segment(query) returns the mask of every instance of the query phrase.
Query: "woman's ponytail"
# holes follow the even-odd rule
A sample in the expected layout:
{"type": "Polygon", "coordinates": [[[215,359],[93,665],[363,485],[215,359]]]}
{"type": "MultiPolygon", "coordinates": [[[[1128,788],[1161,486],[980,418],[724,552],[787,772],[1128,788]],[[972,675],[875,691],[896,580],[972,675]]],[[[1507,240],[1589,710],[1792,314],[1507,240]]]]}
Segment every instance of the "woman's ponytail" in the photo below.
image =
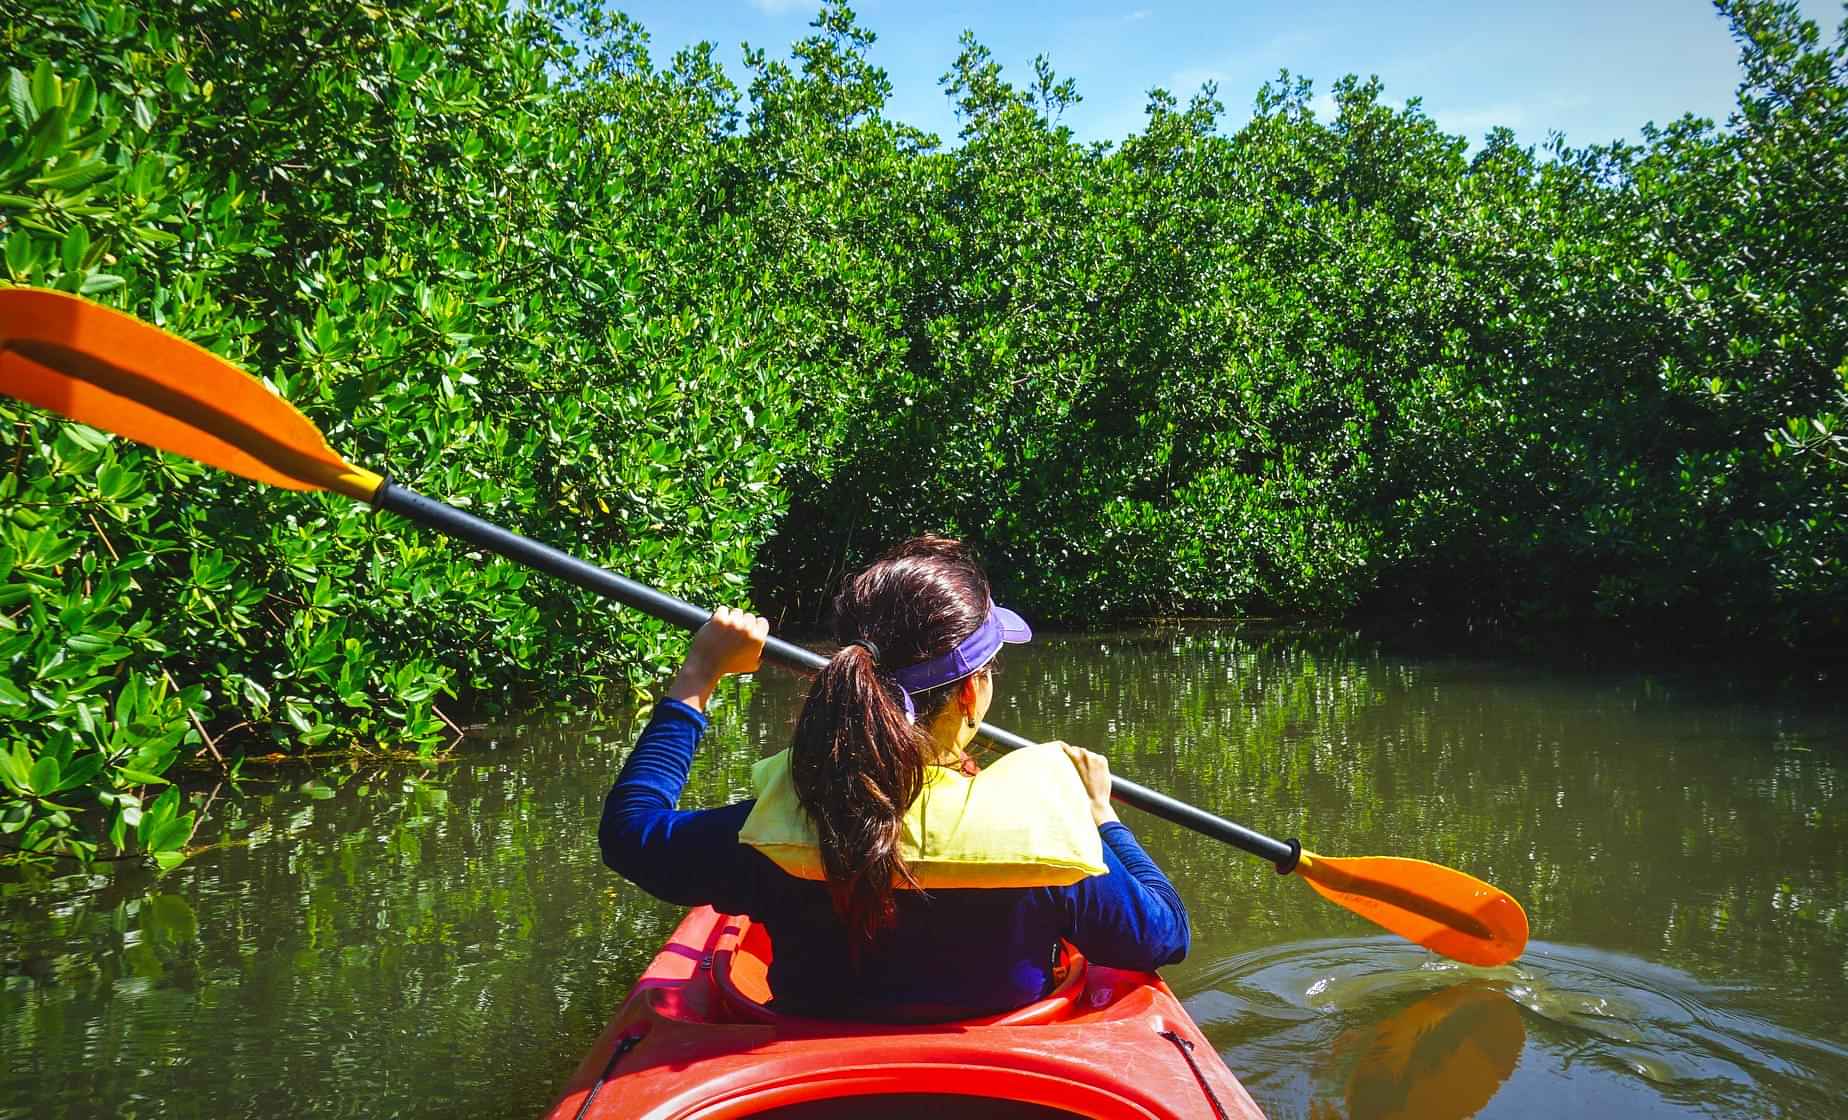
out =
{"type": "Polygon", "coordinates": [[[987,578],[962,544],[939,537],[919,537],[898,546],[865,571],[847,581],[834,603],[836,635],[844,643],[813,681],[795,729],[791,752],[791,776],[800,803],[816,829],[824,871],[837,911],[858,945],[867,944],[894,919],[896,890],[918,886],[902,856],[903,817],[919,795],[936,748],[924,728],[949,699],[949,687],[915,695],[916,723],[908,713],[891,670],[942,655],[975,630],[985,617],[989,596],[987,578]]]}
{"type": "Polygon", "coordinates": [[[916,886],[900,850],[903,815],[922,790],[924,771],[933,748],[926,734],[911,724],[888,683],[880,679],[871,651],[851,644],[839,650],[813,682],[795,731],[795,746],[791,754],[791,776],[800,801],[816,827],[825,875],[833,893],[836,910],[860,942],[870,942],[878,929],[891,923],[894,911],[893,894],[899,885],[916,886]]]}

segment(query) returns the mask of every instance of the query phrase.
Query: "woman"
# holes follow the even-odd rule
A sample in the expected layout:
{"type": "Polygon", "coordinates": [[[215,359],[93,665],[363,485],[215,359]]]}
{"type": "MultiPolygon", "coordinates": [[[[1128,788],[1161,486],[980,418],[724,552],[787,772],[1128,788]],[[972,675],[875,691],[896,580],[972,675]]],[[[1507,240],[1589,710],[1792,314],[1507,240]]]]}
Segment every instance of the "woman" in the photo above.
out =
{"type": "Polygon", "coordinates": [[[608,795],[599,837],[606,864],[658,898],[749,915],[769,932],[774,948],[769,980],[777,1009],[812,1016],[916,1021],[967,1017],[1019,1007],[1050,990],[1057,942],[1064,937],[1099,964],[1147,971],[1182,959],[1189,945],[1187,914],[1177,893],[1113,812],[1105,758],[1062,743],[1007,755],[972,780],[966,748],[993,699],[991,663],[1003,643],[1027,641],[1031,633],[1016,614],[992,605],[986,576],[966,548],[942,537],[906,541],[846,583],[833,604],[840,649],[814,679],[788,751],[756,766],[757,797],[713,810],[676,810],[717,680],[757,668],[768,626],[764,619],[721,607],[695,637],[686,660],[608,795]]]}

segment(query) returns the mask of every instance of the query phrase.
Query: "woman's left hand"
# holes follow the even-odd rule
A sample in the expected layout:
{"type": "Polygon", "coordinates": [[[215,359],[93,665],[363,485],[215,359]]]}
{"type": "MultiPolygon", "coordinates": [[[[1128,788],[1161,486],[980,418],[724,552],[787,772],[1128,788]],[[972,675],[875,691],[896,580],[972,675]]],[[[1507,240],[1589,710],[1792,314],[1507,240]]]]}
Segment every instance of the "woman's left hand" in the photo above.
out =
{"type": "Polygon", "coordinates": [[[1084,787],[1089,800],[1094,821],[1098,826],[1119,821],[1111,800],[1112,783],[1106,756],[1057,740],[1055,744],[1060,747],[1074,766],[1084,787]]]}

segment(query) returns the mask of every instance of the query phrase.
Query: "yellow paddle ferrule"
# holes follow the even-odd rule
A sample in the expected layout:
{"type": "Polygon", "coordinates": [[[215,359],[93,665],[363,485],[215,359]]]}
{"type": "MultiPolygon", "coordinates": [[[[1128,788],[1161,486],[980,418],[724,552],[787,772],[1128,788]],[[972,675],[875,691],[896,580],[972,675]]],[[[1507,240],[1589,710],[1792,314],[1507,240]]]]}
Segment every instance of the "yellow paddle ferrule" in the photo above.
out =
{"type": "Polygon", "coordinates": [[[383,475],[346,463],[343,469],[332,473],[328,481],[324,484],[326,489],[368,504],[373,502],[385,481],[383,475]]]}

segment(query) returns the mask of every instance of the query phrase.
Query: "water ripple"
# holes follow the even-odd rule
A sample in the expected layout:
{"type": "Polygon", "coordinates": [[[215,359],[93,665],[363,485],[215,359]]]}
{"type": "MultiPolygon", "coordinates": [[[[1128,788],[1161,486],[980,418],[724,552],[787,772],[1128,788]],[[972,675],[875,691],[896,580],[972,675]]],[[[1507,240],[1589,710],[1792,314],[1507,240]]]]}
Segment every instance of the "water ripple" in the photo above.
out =
{"type": "Polygon", "coordinates": [[[1589,1116],[1824,1116],[1840,1105],[1825,1087],[1848,1079],[1848,1047],[1787,1029],[1752,1012],[1752,988],[1705,983],[1686,973],[1618,953],[1538,941],[1513,965],[1489,969],[1456,964],[1390,938],[1301,940],[1194,964],[1173,978],[1194,1017],[1275,1120],[1496,1117],[1571,1114],[1589,1116]]]}

